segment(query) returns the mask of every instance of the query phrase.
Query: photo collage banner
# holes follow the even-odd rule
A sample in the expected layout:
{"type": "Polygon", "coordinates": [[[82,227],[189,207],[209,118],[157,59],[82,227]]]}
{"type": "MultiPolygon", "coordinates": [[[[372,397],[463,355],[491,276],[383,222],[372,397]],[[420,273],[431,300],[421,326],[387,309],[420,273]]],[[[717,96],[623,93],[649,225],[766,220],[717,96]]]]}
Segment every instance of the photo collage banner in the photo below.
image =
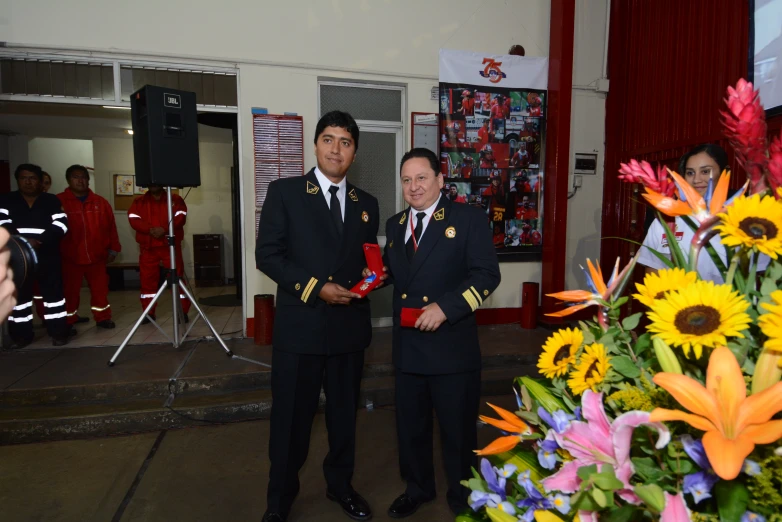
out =
{"type": "Polygon", "coordinates": [[[545,129],[546,85],[548,65],[546,58],[528,58],[504,55],[482,55],[469,52],[440,50],[440,168],[445,180],[443,191],[445,196],[455,202],[472,205],[485,212],[498,254],[540,254],[542,250],[543,137],[545,129]]]}

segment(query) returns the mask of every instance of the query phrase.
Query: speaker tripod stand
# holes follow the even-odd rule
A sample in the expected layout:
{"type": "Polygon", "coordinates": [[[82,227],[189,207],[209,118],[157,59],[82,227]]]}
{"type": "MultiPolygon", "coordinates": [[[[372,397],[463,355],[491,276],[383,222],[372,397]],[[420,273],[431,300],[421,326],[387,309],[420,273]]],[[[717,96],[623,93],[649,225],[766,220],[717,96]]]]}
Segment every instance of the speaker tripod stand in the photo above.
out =
{"type": "Polygon", "coordinates": [[[128,334],[112,357],[108,362],[108,366],[114,366],[115,361],[134,335],[146,316],[157,327],[159,331],[171,341],[174,347],[179,348],[200,317],[204,321],[228,357],[235,357],[200,307],[186,286],[182,285],[176,270],[175,240],[172,211],[171,187],[167,187],[166,192],[168,211],[168,232],[167,239],[169,248],[170,266],[166,271],[167,276],[152,300],[146,307],[128,334]],[[173,312],[172,320],[173,330],[173,339],[169,337],[160,325],[148,314],[163,294],[167,287],[171,289],[173,312]],[[188,298],[198,314],[190,323],[189,327],[180,338],[180,319],[184,319],[184,313],[181,306],[180,297],[180,292],[188,298]]]}

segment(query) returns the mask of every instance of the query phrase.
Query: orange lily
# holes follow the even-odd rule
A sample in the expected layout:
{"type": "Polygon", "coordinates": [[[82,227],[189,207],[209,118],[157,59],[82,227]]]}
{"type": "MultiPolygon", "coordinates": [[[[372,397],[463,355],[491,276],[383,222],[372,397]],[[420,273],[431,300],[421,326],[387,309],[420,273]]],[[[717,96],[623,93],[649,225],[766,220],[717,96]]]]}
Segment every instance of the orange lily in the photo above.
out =
{"type": "Polygon", "coordinates": [[[713,191],[710,195],[707,209],[707,201],[678,174],[668,169],[669,173],[673,178],[686,201],[675,199],[656,192],[647,187],[646,192],[643,196],[651,205],[664,214],[674,217],[691,215],[701,223],[721,212],[726,202],[730,177],[730,173],[723,171],[713,191]]]}
{"type": "Polygon", "coordinates": [[[486,416],[479,416],[480,420],[512,435],[500,437],[481,450],[475,450],[476,454],[482,456],[503,453],[512,449],[522,440],[524,435],[528,435],[532,433],[530,426],[513,413],[490,403],[486,403],[492,408],[501,416],[503,420],[491,418],[486,416]]]}
{"type": "Polygon", "coordinates": [[[653,379],[656,384],[669,392],[681,405],[692,413],[659,408],[652,410],[649,422],[683,421],[704,432],[703,445],[707,456],[716,474],[726,480],[733,480],[741,471],[745,458],[753,451],[756,444],[770,444],[782,438],[782,420],[770,420],[777,412],[782,411],[782,382],[747,398],[745,381],[739,365],[733,353],[724,346],[714,350],[709,360],[705,387],[699,382],[683,375],[667,373],[657,373],[653,379]]]}

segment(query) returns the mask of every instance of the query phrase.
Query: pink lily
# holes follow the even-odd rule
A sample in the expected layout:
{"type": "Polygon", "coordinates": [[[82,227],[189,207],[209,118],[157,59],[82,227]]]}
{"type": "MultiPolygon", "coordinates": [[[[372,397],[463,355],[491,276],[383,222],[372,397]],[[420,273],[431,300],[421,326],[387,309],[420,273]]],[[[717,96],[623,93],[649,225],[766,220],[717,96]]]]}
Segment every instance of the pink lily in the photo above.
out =
{"type": "Polygon", "coordinates": [[[546,492],[559,491],[566,493],[574,493],[579,490],[581,480],[577,474],[578,469],[583,466],[611,464],[617,477],[626,487],[617,492],[620,497],[629,502],[636,504],[640,503],[640,499],[633,492],[629,479],[635,473],[630,457],[631,436],[636,427],[643,425],[653,428],[658,432],[657,449],[665,447],[670,440],[670,432],[663,424],[649,422],[649,412],[634,411],[623,414],[611,423],[605,413],[603,402],[603,394],[586,390],[582,399],[582,414],[587,422],[573,421],[562,434],[553,434],[558,444],[570,453],[574,460],[566,462],[556,474],[546,478],[541,482],[546,492]]]}
{"type": "Polygon", "coordinates": [[[687,506],[682,493],[680,492],[675,496],[665,492],[666,505],[661,514],[660,522],[688,522],[691,520],[690,515],[690,511],[687,506]]]}

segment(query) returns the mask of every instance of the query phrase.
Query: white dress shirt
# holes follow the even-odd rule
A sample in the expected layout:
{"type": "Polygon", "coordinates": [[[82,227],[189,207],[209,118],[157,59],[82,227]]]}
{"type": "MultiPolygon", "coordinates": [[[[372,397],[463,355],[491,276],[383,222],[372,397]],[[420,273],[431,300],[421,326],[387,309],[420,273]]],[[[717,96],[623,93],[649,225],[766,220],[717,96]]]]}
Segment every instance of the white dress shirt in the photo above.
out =
{"type": "MultiPolygon", "coordinates": [[[[435,203],[423,211],[427,215],[424,219],[421,235],[418,241],[421,241],[431,218],[440,200],[441,194],[435,202],[435,203]]],[[[413,230],[410,229],[410,224],[407,224],[405,236],[405,244],[409,240],[412,234],[412,231],[417,227],[417,219],[416,215],[421,211],[416,210],[411,207],[410,210],[409,221],[412,225],[413,230]]]]}
{"type": "Polygon", "coordinates": [[[326,200],[327,205],[330,209],[331,194],[329,191],[330,187],[334,185],[338,186],[337,197],[340,203],[343,222],[345,218],[346,185],[346,177],[343,177],[339,184],[335,184],[330,180],[316,167],[314,171],[322,192],[326,200]]]}

